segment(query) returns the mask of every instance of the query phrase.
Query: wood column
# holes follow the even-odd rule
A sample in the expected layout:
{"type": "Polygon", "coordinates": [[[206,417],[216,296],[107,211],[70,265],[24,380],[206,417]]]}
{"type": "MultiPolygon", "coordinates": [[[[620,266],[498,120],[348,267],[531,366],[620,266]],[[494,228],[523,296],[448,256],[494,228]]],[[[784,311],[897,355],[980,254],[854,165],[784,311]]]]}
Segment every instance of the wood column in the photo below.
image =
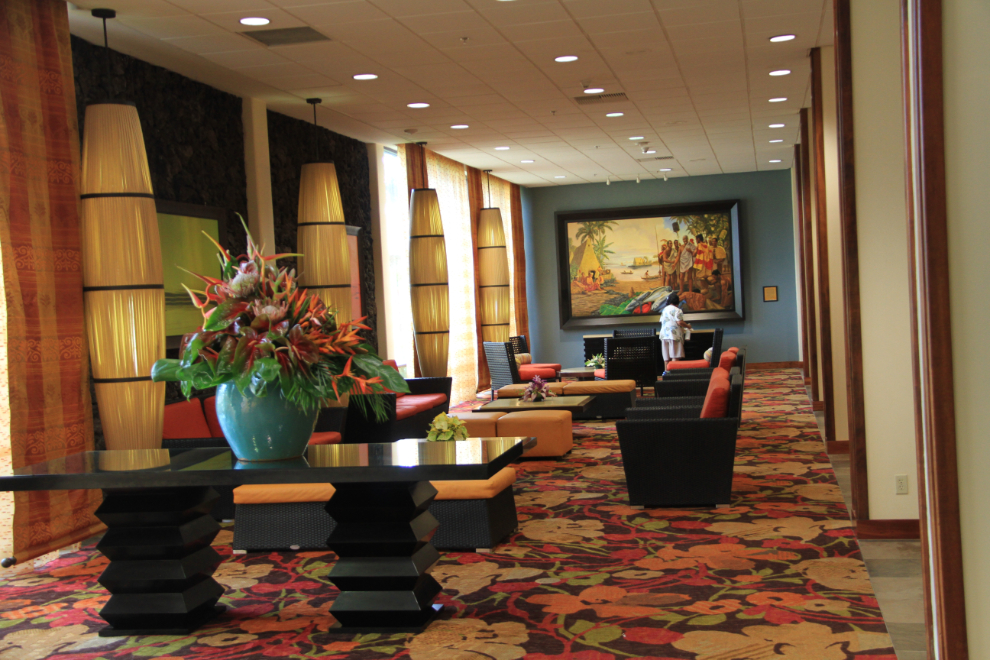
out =
{"type": "Polygon", "coordinates": [[[821,51],[818,47],[811,49],[812,75],[812,94],[815,188],[818,252],[819,304],[822,360],[822,377],[825,423],[825,441],[835,441],[835,422],[832,353],[832,342],[828,253],[827,214],[824,144],[822,73],[821,51]]]}
{"type": "Polygon", "coordinates": [[[837,94],[839,183],[841,201],[840,212],[844,287],[842,292],[845,311],[846,378],[850,453],[850,469],[853,505],[852,518],[859,520],[869,520],[869,508],[864,396],[860,292],[856,201],[852,85],[852,70],[850,0],[834,0],[836,90],[837,94]]]}
{"type": "Polygon", "coordinates": [[[803,107],[800,112],[801,131],[800,158],[800,181],[802,216],[802,252],[803,256],[801,264],[805,286],[805,326],[807,330],[808,346],[809,352],[805,355],[806,373],[811,382],[811,396],[813,401],[820,401],[817,319],[815,295],[813,242],[814,236],[812,201],[811,146],[809,124],[809,110],[803,107]]]}
{"type": "Polygon", "coordinates": [[[913,358],[921,538],[929,648],[929,656],[952,660],[965,660],[969,657],[966,623],[957,464],[954,388],[949,277],[944,134],[942,12],[942,0],[902,0],[902,37],[904,45],[904,75],[907,167],[907,197],[913,358]]]}

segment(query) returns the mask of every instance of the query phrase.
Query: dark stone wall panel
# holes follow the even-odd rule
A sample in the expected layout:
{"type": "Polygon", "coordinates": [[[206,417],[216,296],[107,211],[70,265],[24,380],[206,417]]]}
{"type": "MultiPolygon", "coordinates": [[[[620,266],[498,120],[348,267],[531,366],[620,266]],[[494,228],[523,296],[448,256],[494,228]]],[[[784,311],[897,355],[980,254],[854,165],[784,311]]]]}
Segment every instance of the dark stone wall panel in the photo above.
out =
{"type": "MultiPolygon", "coordinates": [[[[297,252],[296,241],[300,179],[302,164],[316,160],[332,160],[336,167],[346,224],[363,228],[358,237],[360,265],[361,294],[368,326],[372,328],[366,335],[372,345],[377,345],[377,319],[374,283],[374,258],[371,231],[371,207],[370,174],[367,147],[365,143],[276,112],[268,111],[268,123],[275,234],[277,252],[297,252]]],[[[295,258],[279,262],[295,268],[295,258]]]]}

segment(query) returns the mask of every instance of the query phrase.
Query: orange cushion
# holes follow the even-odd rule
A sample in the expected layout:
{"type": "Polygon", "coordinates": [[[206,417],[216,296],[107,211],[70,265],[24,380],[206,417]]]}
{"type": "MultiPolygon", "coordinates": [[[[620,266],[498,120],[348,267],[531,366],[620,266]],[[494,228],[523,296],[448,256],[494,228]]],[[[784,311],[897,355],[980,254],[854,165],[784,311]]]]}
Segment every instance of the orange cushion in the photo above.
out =
{"type": "Polygon", "coordinates": [[[441,393],[434,394],[407,395],[396,401],[396,419],[399,420],[405,419],[421,412],[427,411],[447,401],[446,395],[441,393]]]}
{"type": "Polygon", "coordinates": [[[465,412],[457,415],[450,415],[456,417],[465,424],[469,437],[475,438],[494,437],[498,437],[496,421],[507,413],[501,412],[465,412]]]}
{"type": "Polygon", "coordinates": [[[341,442],[342,438],[341,434],[338,432],[314,432],[312,435],[308,443],[310,445],[320,445],[337,444],[341,442]]]}
{"type": "Polygon", "coordinates": [[[536,446],[526,451],[525,457],[559,457],[567,453],[573,447],[573,435],[572,416],[569,411],[540,410],[536,411],[522,411],[508,414],[497,420],[498,437],[536,437],[536,446]]]}
{"type": "Polygon", "coordinates": [[[672,371],[682,369],[707,368],[711,366],[707,360],[678,360],[676,361],[672,361],[668,364],[667,369],[672,371]]]}
{"type": "Polygon", "coordinates": [[[553,363],[530,363],[529,367],[552,369],[557,372],[561,371],[562,366],[561,364],[553,363]]]}
{"type": "Polygon", "coordinates": [[[515,359],[518,367],[519,366],[533,363],[532,362],[532,357],[530,353],[515,353],[515,359]]]}
{"type": "Polygon", "coordinates": [[[566,396],[598,394],[624,392],[630,392],[636,390],[636,381],[628,379],[620,380],[590,381],[570,382],[565,383],[564,392],[566,396]]]}
{"type": "Polygon", "coordinates": [[[727,371],[732,368],[735,362],[736,357],[736,353],[734,352],[727,351],[720,356],[718,367],[726,370],[727,371]]]}
{"type": "Polygon", "coordinates": [[[526,365],[521,365],[517,368],[521,379],[525,381],[531,381],[535,376],[539,376],[544,379],[552,379],[557,377],[557,372],[553,368],[543,367],[539,367],[535,365],[530,364],[526,365]]]}
{"type": "Polygon", "coordinates": [[[722,418],[726,416],[729,392],[729,382],[728,378],[720,376],[713,376],[706,395],[701,414],[701,418],[722,418]]]}
{"type": "MultiPolygon", "coordinates": [[[[234,504],[270,504],[312,502],[326,502],[334,495],[335,489],[331,484],[317,483],[301,483],[297,484],[269,484],[243,485],[233,489],[234,504]]],[[[430,483],[438,490],[436,500],[490,499],[516,482],[516,470],[507,466],[487,480],[447,481],[435,481],[430,483]]]]}
{"type": "Polygon", "coordinates": [[[205,418],[201,401],[197,397],[186,401],[170,404],[164,407],[163,439],[206,438],[223,436],[214,436],[205,418]]]}
{"type": "Polygon", "coordinates": [[[601,369],[595,369],[594,373],[594,377],[604,379],[606,378],[606,373],[604,368],[599,368],[601,369]]]}
{"type": "Polygon", "coordinates": [[[225,437],[218,420],[215,404],[216,400],[216,396],[212,396],[202,401],[207,423],[211,432],[211,437],[225,437]]]}
{"type": "Polygon", "coordinates": [[[490,499],[512,485],[516,480],[516,470],[510,467],[505,467],[487,480],[443,481],[434,481],[430,483],[439,491],[435,500],[467,500],[490,499]]]}
{"type": "MultiPolygon", "coordinates": [[[[519,398],[528,386],[529,383],[508,385],[501,388],[497,391],[497,398],[519,398]]],[[[556,382],[551,382],[547,384],[552,393],[559,395],[563,394],[564,388],[564,383],[556,382]]]]}
{"type": "Polygon", "coordinates": [[[728,352],[737,353],[739,349],[737,348],[739,347],[731,347],[725,350],[728,352]]]}

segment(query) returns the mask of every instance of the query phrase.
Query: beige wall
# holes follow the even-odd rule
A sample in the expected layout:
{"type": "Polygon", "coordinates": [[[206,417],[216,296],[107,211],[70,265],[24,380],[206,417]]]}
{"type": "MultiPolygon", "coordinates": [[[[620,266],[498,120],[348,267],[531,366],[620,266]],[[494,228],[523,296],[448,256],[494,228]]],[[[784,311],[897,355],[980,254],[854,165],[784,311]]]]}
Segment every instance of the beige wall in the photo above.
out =
{"type": "Polygon", "coordinates": [[[255,98],[242,98],[242,119],[244,134],[245,164],[247,184],[248,218],[249,228],[255,240],[264,245],[265,254],[275,254],[274,226],[268,132],[267,127],[267,107],[265,101],[255,98]]]}
{"type": "Polygon", "coordinates": [[[905,188],[905,134],[901,72],[900,0],[855,0],[851,4],[852,66],[856,185],[863,353],[865,425],[870,513],[871,519],[912,519],[918,517],[917,474],[911,353],[908,245],[905,188]],[[909,475],[910,494],[895,495],[894,479],[897,474],[909,475]]]}
{"type": "Polygon", "coordinates": [[[990,518],[987,487],[990,470],[990,392],[984,355],[990,320],[990,301],[987,284],[990,279],[990,222],[987,218],[990,205],[990,184],[985,180],[990,167],[990,51],[987,47],[987,31],[990,24],[990,4],[983,0],[943,0],[945,138],[950,279],[950,291],[958,461],[969,656],[972,660],[990,658],[990,563],[990,518]]]}
{"type": "Polygon", "coordinates": [[[836,90],[833,47],[821,47],[825,177],[825,190],[827,217],[827,234],[830,306],[831,342],[833,385],[833,408],[835,424],[835,437],[828,439],[834,441],[849,441],[846,372],[844,283],[842,263],[842,250],[837,131],[836,90]]]}

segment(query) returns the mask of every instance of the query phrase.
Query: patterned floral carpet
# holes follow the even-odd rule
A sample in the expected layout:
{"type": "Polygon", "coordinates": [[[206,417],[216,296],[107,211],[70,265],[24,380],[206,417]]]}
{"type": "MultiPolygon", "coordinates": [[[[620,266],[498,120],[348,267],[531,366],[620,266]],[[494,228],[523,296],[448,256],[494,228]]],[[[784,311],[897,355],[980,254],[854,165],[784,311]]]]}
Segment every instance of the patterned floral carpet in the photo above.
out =
{"type": "Polygon", "coordinates": [[[153,657],[162,660],[231,660],[271,658],[410,658],[414,660],[614,660],[625,658],[720,660],[799,660],[896,659],[798,372],[764,371],[749,374],[731,507],[687,510],[634,509],[627,504],[622,467],[613,423],[575,425],[575,449],[561,461],[523,461],[515,490],[521,530],[489,554],[445,553],[433,572],[445,589],[438,600],[449,606],[447,615],[420,635],[342,635],[329,632],[329,608],[337,591],[325,579],[335,557],[328,552],[230,554],[231,531],[222,531],[215,544],[226,559],[215,576],[226,588],[227,613],[191,636],[100,638],[94,633],[103,625],[97,614],[107,596],[95,580],[107,562],[88,546],[39,570],[0,580],[0,660],[110,660],[153,657]]]}

